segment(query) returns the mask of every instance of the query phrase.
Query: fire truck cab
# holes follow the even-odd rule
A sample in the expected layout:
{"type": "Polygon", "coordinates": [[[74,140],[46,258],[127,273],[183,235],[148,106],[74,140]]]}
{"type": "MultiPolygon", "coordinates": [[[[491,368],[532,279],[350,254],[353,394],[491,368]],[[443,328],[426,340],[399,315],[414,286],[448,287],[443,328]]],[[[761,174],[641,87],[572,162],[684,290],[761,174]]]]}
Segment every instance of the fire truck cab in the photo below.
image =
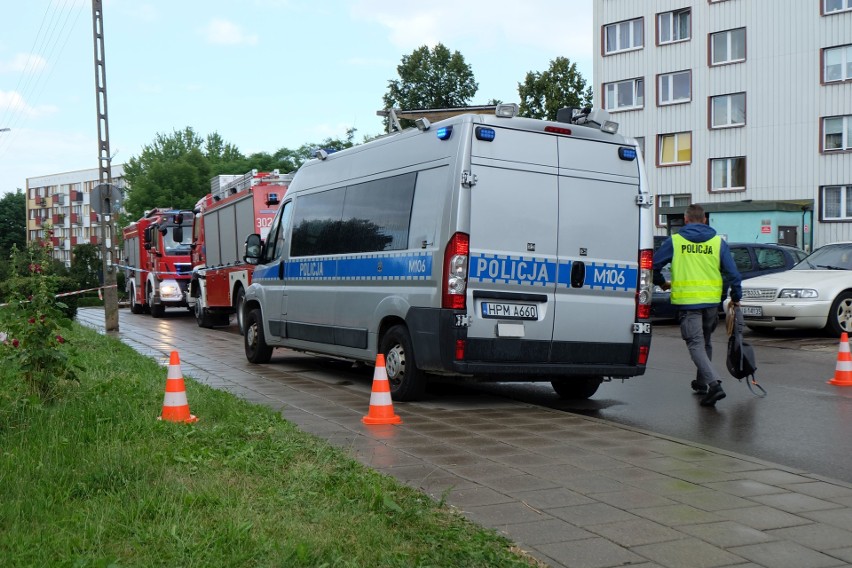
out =
{"type": "Polygon", "coordinates": [[[130,299],[132,313],[137,314],[148,312],[155,318],[163,317],[166,307],[186,307],[185,292],[191,273],[190,255],[192,212],[171,209],[157,208],[146,212],[142,218],[126,227],[123,232],[125,260],[126,290],[130,299]]]}

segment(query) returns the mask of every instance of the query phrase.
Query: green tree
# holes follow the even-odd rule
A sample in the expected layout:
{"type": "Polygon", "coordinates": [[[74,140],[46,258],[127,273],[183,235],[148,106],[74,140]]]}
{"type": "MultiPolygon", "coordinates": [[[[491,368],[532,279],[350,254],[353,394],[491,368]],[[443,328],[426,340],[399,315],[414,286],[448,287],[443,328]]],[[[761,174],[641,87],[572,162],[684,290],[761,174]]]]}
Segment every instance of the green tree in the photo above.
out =
{"type": "MultiPolygon", "coordinates": [[[[384,108],[399,108],[405,110],[437,108],[456,108],[467,106],[479,88],[472,70],[458,51],[452,52],[440,42],[431,50],[425,45],[402,57],[401,63],[397,68],[399,78],[388,81],[388,90],[383,98],[384,108]]],[[[402,127],[412,126],[413,122],[401,119],[402,127]]]]}
{"type": "Polygon", "coordinates": [[[236,147],[226,142],[216,133],[209,135],[205,140],[190,127],[180,131],[174,131],[171,135],[157,134],[154,142],[144,147],[140,156],[131,158],[125,166],[125,178],[128,188],[124,207],[126,214],[123,224],[141,217],[145,210],[157,207],[169,207],[191,209],[199,199],[209,192],[210,180],[215,170],[245,159],[236,147]]]}
{"type": "Polygon", "coordinates": [[[26,200],[24,192],[20,188],[17,192],[5,194],[0,201],[0,253],[1,263],[5,265],[13,246],[16,245],[20,249],[24,248],[26,243],[26,200]]]}
{"type": "Polygon", "coordinates": [[[575,63],[564,57],[558,57],[551,61],[548,70],[543,72],[528,72],[523,83],[518,83],[518,91],[520,98],[519,115],[539,119],[555,120],[558,109],[568,107],[586,107],[591,106],[593,93],[590,85],[587,89],[586,81],[579,72],[575,63]]]}
{"type": "Polygon", "coordinates": [[[100,258],[100,250],[98,245],[87,243],[73,246],[72,257],[69,275],[76,282],[80,289],[86,289],[96,287],[100,284],[100,274],[102,270],[102,262],[100,258]]]}

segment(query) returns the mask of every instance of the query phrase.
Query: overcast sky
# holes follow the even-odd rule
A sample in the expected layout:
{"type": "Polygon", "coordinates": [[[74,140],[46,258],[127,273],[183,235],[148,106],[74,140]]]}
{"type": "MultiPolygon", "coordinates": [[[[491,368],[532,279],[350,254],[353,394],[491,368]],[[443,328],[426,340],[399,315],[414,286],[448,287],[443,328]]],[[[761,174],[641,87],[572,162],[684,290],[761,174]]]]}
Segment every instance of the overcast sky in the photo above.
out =
{"type": "MultiPolygon", "coordinates": [[[[375,114],[402,58],[420,46],[442,43],[452,51],[459,51],[471,67],[480,87],[471,104],[486,104],[491,98],[518,103],[517,85],[529,71],[545,71],[554,57],[565,56],[575,63],[590,85],[592,80],[592,0],[528,0],[524,2],[497,0],[431,0],[427,2],[394,2],[378,0],[327,0],[319,3],[300,0],[105,0],[103,6],[110,145],[117,164],[126,162],[157,136],[190,126],[203,137],[215,131],[246,154],[258,151],[272,152],[345,135],[347,127],[357,128],[356,140],[382,132],[381,119],[375,114]]],[[[26,187],[26,178],[98,167],[98,154],[91,0],[35,0],[24,2],[6,1],[0,6],[0,127],[12,130],[0,133],[0,194],[26,187]]]]}

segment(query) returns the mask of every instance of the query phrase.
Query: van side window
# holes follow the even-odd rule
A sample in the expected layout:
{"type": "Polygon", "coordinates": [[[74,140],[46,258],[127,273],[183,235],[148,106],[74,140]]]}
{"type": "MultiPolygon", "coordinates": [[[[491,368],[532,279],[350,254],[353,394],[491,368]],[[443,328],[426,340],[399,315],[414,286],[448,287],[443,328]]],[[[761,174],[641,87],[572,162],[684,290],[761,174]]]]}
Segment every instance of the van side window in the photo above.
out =
{"type": "Polygon", "coordinates": [[[293,207],[292,206],[292,201],[287,201],[281,208],[271,224],[269,232],[266,241],[262,263],[268,263],[281,258],[285,250],[285,240],[293,207]]]}
{"type": "Polygon", "coordinates": [[[310,256],[408,249],[408,238],[416,176],[416,172],[335,189],[299,197],[297,210],[294,217],[291,256],[310,256]]]}

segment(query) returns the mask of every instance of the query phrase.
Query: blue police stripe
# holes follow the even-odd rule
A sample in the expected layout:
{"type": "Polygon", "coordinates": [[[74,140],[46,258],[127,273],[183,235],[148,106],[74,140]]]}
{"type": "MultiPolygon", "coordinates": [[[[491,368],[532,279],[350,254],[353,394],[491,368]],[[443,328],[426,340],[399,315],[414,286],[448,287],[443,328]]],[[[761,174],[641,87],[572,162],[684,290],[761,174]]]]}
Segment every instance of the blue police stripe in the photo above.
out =
{"type": "Polygon", "coordinates": [[[554,283],[557,275],[557,266],[554,260],[532,257],[517,257],[506,255],[471,253],[469,268],[469,279],[477,282],[514,284],[530,286],[546,286],[554,283]]]}
{"type": "Polygon", "coordinates": [[[425,280],[432,276],[432,255],[428,253],[405,253],[403,254],[381,254],[352,256],[333,258],[306,258],[289,261],[285,263],[286,278],[296,280],[425,280]]]}
{"type": "Polygon", "coordinates": [[[604,263],[593,263],[587,264],[584,285],[590,289],[617,290],[627,291],[636,288],[638,281],[638,268],[634,266],[604,263]]]}

